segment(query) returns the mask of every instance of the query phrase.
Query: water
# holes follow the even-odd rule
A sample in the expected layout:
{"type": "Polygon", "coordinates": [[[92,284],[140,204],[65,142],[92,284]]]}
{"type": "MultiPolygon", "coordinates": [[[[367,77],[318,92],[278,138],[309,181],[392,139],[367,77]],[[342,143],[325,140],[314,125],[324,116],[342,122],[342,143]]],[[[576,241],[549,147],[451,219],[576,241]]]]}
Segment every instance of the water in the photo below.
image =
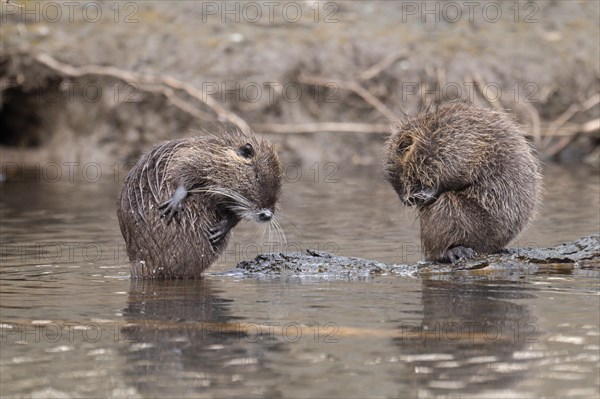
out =
{"type": "MultiPolygon", "coordinates": [[[[0,393],[2,397],[400,397],[472,396],[483,397],[598,397],[600,389],[599,265],[580,267],[548,265],[531,275],[450,274],[419,278],[379,276],[351,281],[281,277],[256,279],[221,273],[233,268],[236,262],[264,250],[291,250],[308,247],[391,262],[418,261],[418,225],[411,210],[404,209],[375,168],[337,170],[337,183],[310,175],[300,182],[286,184],[281,217],[288,244],[273,244],[252,224],[239,225],[227,253],[202,281],[131,282],[114,209],[119,185],[114,183],[3,183],[0,204],[2,243],[0,306],[0,393]]],[[[546,171],[546,197],[539,219],[513,245],[551,245],[599,232],[600,186],[597,174],[584,169],[570,170],[550,166],[546,171]]]]}

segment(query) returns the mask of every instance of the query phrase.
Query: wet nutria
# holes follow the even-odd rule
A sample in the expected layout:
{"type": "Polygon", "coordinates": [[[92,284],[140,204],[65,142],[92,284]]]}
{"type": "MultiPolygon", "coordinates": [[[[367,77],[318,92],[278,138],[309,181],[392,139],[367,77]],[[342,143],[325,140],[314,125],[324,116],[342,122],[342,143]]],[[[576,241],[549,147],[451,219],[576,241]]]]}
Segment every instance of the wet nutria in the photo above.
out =
{"type": "Polygon", "coordinates": [[[531,221],[540,200],[541,190],[540,164],[521,127],[506,114],[476,107],[462,102],[451,102],[405,120],[386,142],[385,159],[386,178],[392,185],[404,204],[417,207],[421,225],[421,239],[424,253],[427,259],[454,262],[460,258],[498,251],[506,245],[531,221]]]}
{"type": "Polygon", "coordinates": [[[205,133],[196,137],[174,140],[158,144],[143,155],[129,173],[121,190],[117,211],[121,230],[126,242],[127,252],[132,264],[132,278],[195,278],[213,263],[226,247],[231,231],[241,219],[269,222],[278,230],[278,224],[273,218],[281,186],[281,167],[277,155],[269,144],[239,132],[221,132],[217,134],[205,133]]]}

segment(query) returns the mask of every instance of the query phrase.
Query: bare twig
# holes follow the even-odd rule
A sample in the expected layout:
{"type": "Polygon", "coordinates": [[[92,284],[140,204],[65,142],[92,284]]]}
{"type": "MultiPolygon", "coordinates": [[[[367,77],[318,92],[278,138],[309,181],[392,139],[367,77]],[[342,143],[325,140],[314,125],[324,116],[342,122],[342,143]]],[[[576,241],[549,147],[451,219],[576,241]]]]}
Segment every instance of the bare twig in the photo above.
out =
{"type": "Polygon", "coordinates": [[[325,86],[333,84],[337,86],[338,88],[348,90],[353,92],[360,96],[363,100],[369,104],[388,119],[392,121],[397,121],[399,120],[395,113],[393,112],[384,104],[367,90],[358,83],[350,81],[342,81],[315,76],[300,74],[297,78],[299,82],[304,84],[325,86]]]}
{"type": "Polygon", "coordinates": [[[551,147],[545,150],[544,153],[549,157],[556,157],[563,151],[572,143],[583,134],[587,134],[600,131],[600,118],[596,118],[598,119],[591,120],[578,126],[574,132],[574,134],[564,137],[557,143],[551,147]]]}
{"type": "Polygon", "coordinates": [[[600,130],[600,118],[595,118],[597,119],[591,120],[581,125],[581,129],[583,133],[590,133],[599,132],[600,130]]]}
{"type": "Polygon", "coordinates": [[[551,122],[548,128],[548,134],[552,135],[578,112],[583,112],[588,110],[596,105],[600,102],[600,94],[595,94],[586,100],[582,103],[578,104],[573,104],[564,112],[561,115],[551,122]]]}
{"type": "Polygon", "coordinates": [[[211,115],[191,105],[179,97],[175,93],[172,89],[167,87],[167,88],[160,89],[156,90],[162,92],[173,105],[192,116],[204,120],[210,120],[211,115]]]}
{"type": "Polygon", "coordinates": [[[216,114],[219,119],[228,121],[236,125],[242,132],[249,132],[250,128],[247,122],[236,114],[228,110],[219,103],[213,98],[196,88],[172,77],[159,77],[143,75],[113,67],[109,67],[93,65],[79,67],[75,67],[61,62],[46,54],[41,54],[35,58],[37,61],[54,70],[67,76],[74,77],[80,77],[88,75],[93,75],[110,77],[121,80],[125,83],[134,87],[143,86],[145,91],[161,93],[166,97],[177,107],[185,112],[204,120],[205,114],[198,111],[197,108],[189,104],[175,94],[175,91],[181,91],[210,108],[216,114]],[[146,87],[153,84],[156,88],[146,87]]]}
{"type": "Polygon", "coordinates": [[[554,133],[572,117],[581,109],[581,104],[572,104],[567,110],[560,115],[554,120],[552,121],[548,127],[548,135],[554,135],[554,133]]]}
{"type": "Polygon", "coordinates": [[[474,85],[481,97],[497,111],[500,112],[505,112],[499,101],[492,101],[484,90],[483,88],[486,84],[483,79],[479,73],[475,72],[472,77],[466,76],[465,81],[471,80],[474,84],[474,85]]]}
{"type": "Polygon", "coordinates": [[[406,58],[404,51],[398,51],[387,56],[380,61],[359,74],[357,78],[361,81],[369,80],[373,78],[386,69],[390,67],[398,61],[406,58]]]}
{"type": "MultiPolygon", "coordinates": [[[[516,103],[528,113],[531,124],[531,135],[535,144],[539,147],[541,144],[541,120],[538,112],[533,105],[527,102],[519,101],[516,103]]],[[[478,73],[474,73],[472,79],[474,85],[481,96],[485,100],[498,112],[505,112],[500,102],[501,101],[492,101],[487,95],[483,88],[486,84],[478,73]]],[[[469,80],[469,77],[465,78],[469,80]]]]}
{"type": "Polygon", "coordinates": [[[576,133],[570,136],[564,137],[557,143],[549,148],[544,150],[544,154],[549,158],[553,158],[557,156],[564,150],[580,136],[582,132],[578,131],[576,133]]]}
{"type": "Polygon", "coordinates": [[[215,100],[198,89],[193,86],[184,83],[176,79],[169,77],[163,77],[162,81],[165,85],[174,89],[182,90],[192,97],[204,103],[216,113],[220,118],[228,120],[239,127],[244,132],[250,132],[250,128],[247,122],[236,114],[228,110],[215,100]]]}
{"type": "Polygon", "coordinates": [[[547,103],[551,95],[552,95],[558,90],[558,86],[552,83],[550,84],[542,87],[541,91],[540,89],[539,100],[543,103],[547,103]]]}
{"type": "Polygon", "coordinates": [[[557,133],[573,116],[579,112],[583,112],[588,110],[600,103],[600,94],[595,94],[587,99],[582,103],[577,104],[573,104],[565,111],[550,123],[545,134],[546,137],[542,144],[542,148],[547,147],[552,139],[552,137],[557,135],[557,133]]]}
{"type": "MultiPolygon", "coordinates": [[[[527,112],[531,123],[531,135],[535,144],[539,147],[541,143],[541,120],[538,112],[532,104],[522,101],[518,101],[517,104],[527,112]]],[[[491,101],[483,89],[483,85],[486,84],[478,73],[475,73],[472,80],[476,83],[475,86],[482,97],[498,112],[505,112],[499,101],[491,101]]]]}
{"type": "Polygon", "coordinates": [[[37,61],[54,70],[70,77],[81,77],[87,75],[98,75],[109,76],[123,81],[127,83],[137,83],[139,84],[142,79],[137,74],[127,71],[112,67],[97,66],[93,65],[80,67],[74,67],[68,64],[63,63],[59,61],[47,54],[41,54],[36,57],[37,61]]]}
{"type": "Polygon", "coordinates": [[[529,114],[532,126],[531,127],[531,132],[533,137],[533,141],[539,148],[541,141],[541,122],[540,117],[538,112],[532,104],[527,102],[517,102],[529,114]]]}
{"type": "MultiPolygon", "coordinates": [[[[317,122],[315,123],[294,123],[290,124],[282,123],[274,123],[254,124],[250,125],[255,132],[286,134],[331,132],[334,133],[363,133],[367,134],[390,133],[393,123],[385,124],[343,123],[345,122],[317,122]]],[[[582,125],[569,125],[568,129],[570,136],[581,130],[584,133],[592,133],[594,125],[598,129],[599,120],[595,120],[582,125]]],[[[533,135],[528,134],[529,138],[533,135]]]]}
{"type": "Polygon", "coordinates": [[[447,82],[447,74],[446,69],[442,66],[437,65],[436,70],[437,77],[440,87],[441,91],[446,86],[447,82]]]}
{"type": "Polygon", "coordinates": [[[321,132],[372,133],[390,133],[392,124],[373,124],[351,123],[325,122],[319,123],[278,124],[276,123],[268,124],[253,124],[252,127],[256,132],[273,133],[317,133],[321,132]]]}

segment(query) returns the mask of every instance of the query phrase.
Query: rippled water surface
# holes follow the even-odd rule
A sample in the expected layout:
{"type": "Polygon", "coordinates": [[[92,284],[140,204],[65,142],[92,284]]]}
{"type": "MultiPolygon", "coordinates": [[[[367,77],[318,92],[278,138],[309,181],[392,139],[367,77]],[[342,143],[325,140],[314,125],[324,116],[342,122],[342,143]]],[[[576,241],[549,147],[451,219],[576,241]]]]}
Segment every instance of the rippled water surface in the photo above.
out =
{"type": "MultiPolygon", "coordinates": [[[[459,395],[486,397],[597,397],[600,392],[599,266],[546,265],[529,275],[447,274],[421,278],[386,276],[350,280],[291,277],[253,278],[224,273],[240,261],[261,252],[310,248],[390,262],[412,262],[420,260],[417,222],[411,210],[403,208],[376,168],[337,170],[335,179],[305,177],[299,182],[286,184],[281,216],[288,243],[273,243],[252,224],[239,225],[225,255],[202,281],[131,282],[114,208],[118,189],[117,183],[3,183],[0,204],[2,243],[0,306],[0,393],[2,397],[375,397],[438,396],[459,395]]],[[[589,170],[566,170],[552,166],[546,170],[546,197],[538,220],[513,245],[549,246],[599,232],[600,178],[589,170]]]]}

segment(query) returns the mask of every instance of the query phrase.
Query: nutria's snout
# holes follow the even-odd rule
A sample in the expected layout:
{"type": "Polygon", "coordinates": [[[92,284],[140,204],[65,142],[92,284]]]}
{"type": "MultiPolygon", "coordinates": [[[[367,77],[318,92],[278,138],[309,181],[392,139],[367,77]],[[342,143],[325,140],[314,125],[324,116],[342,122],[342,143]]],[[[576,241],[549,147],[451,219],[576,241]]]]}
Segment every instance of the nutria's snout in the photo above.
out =
{"type": "Polygon", "coordinates": [[[260,222],[266,222],[270,221],[273,217],[274,215],[274,211],[270,209],[261,209],[257,214],[257,221],[260,222]]]}

